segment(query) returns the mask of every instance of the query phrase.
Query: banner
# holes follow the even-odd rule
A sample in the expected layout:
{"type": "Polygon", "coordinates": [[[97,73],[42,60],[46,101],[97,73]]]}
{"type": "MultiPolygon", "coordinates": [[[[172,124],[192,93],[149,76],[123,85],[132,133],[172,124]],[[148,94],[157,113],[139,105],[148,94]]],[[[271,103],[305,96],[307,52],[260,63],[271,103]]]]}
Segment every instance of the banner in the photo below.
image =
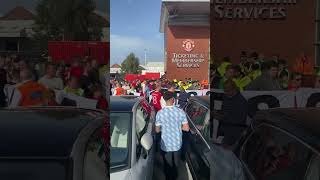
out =
{"type": "Polygon", "coordinates": [[[319,89],[303,88],[305,89],[300,89],[296,92],[297,104],[298,107],[320,107],[320,89],[319,89]]]}
{"type": "MultiPolygon", "coordinates": [[[[205,89],[203,90],[186,90],[186,92],[190,94],[192,96],[208,96],[210,95],[210,91],[209,89],[205,89]]],[[[138,93],[134,93],[134,96],[139,96],[142,94],[138,93]]],[[[162,88],[162,94],[168,90],[164,88],[163,90],[162,88]]],[[[180,91],[178,90],[174,91],[178,94],[176,95],[179,96],[180,91]]]]}
{"type": "Polygon", "coordinates": [[[191,96],[206,96],[210,95],[210,90],[209,89],[205,89],[203,90],[186,90],[187,93],[191,94],[191,96]]]}
{"type": "Polygon", "coordinates": [[[79,57],[83,58],[87,56],[98,61],[101,64],[108,64],[108,61],[110,56],[110,52],[109,48],[110,44],[107,42],[89,41],[52,41],[48,42],[48,53],[54,62],[59,62],[63,61],[67,64],[71,64],[75,57],[79,57]]]}
{"type": "MultiPolygon", "coordinates": [[[[292,108],[297,107],[301,108],[306,107],[320,107],[320,89],[302,88],[296,91],[245,91],[241,93],[247,100],[249,108],[249,113],[254,113],[259,110],[274,108],[292,108]]],[[[221,110],[224,93],[222,90],[213,89],[211,93],[214,102],[213,104],[215,110],[221,110]]]]}
{"type": "Polygon", "coordinates": [[[72,94],[66,93],[62,90],[53,90],[55,91],[56,101],[59,104],[67,106],[74,106],[78,108],[93,109],[97,109],[97,100],[91,99],[86,98],[78,96],[72,94]]]}

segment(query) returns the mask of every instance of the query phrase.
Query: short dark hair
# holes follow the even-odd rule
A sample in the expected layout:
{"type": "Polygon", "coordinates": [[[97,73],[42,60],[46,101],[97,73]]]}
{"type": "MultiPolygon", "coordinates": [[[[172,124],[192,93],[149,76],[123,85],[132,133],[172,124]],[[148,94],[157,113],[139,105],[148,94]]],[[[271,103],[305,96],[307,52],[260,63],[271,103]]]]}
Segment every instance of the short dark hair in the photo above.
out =
{"type": "Polygon", "coordinates": [[[166,102],[167,101],[174,97],[174,93],[169,91],[168,91],[164,93],[163,98],[166,102]]]}

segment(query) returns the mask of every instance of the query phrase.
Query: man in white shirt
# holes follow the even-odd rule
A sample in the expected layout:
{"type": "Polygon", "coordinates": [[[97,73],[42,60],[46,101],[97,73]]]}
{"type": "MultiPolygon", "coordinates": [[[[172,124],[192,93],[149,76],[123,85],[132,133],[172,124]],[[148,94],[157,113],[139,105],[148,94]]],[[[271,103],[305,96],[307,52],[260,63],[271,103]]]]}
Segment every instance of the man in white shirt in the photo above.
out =
{"type": "Polygon", "coordinates": [[[177,167],[181,166],[181,159],[180,161],[182,142],[182,136],[183,132],[187,132],[190,130],[186,114],[183,110],[175,106],[174,105],[174,93],[169,91],[164,93],[163,97],[166,102],[166,107],[162,109],[158,112],[156,116],[155,129],[156,133],[161,133],[161,143],[160,141],[161,152],[164,162],[164,169],[165,175],[167,180],[173,180],[177,179],[178,175],[177,167]]]}
{"type": "Polygon", "coordinates": [[[39,81],[39,83],[43,85],[49,89],[56,90],[62,90],[64,87],[63,82],[61,78],[56,77],[56,69],[57,71],[55,64],[51,63],[48,63],[46,66],[46,73],[39,81]]]}

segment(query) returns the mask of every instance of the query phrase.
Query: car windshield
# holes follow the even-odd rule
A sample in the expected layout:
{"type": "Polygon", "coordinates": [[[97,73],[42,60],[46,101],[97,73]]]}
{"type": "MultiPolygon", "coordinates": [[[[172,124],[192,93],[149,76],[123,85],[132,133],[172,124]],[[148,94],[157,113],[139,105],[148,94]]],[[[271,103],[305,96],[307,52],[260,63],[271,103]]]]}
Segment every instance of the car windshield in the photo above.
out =
{"type": "Polygon", "coordinates": [[[14,159],[16,160],[0,160],[0,176],[2,180],[55,180],[59,179],[60,180],[66,180],[67,178],[67,162],[69,161],[47,160],[18,160],[14,159]]]}
{"type": "Polygon", "coordinates": [[[111,113],[110,116],[111,124],[110,135],[111,139],[110,144],[111,144],[110,149],[110,161],[111,169],[115,169],[127,167],[129,163],[130,136],[129,135],[131,131],[131,121],[132,113],[127,112],[129,113],[111,113]]]}

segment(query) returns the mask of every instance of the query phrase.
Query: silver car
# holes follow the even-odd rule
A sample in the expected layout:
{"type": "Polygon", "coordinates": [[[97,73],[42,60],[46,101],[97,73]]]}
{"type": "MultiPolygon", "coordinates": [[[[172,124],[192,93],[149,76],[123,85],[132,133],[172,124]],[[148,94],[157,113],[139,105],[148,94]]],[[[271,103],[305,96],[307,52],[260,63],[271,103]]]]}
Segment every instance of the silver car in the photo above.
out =
{"type": "Polygon", "coordinates": [[[154,147],[153,149],[153,126],[155,117],[155,113],[148,103],[145,99],[132,96],[111,97],[110,119],[111,123],[110,134],[111,139],[110,142],[110,176],[112,180],[148,180],[152,179],[153,171],[154,147]]]}

